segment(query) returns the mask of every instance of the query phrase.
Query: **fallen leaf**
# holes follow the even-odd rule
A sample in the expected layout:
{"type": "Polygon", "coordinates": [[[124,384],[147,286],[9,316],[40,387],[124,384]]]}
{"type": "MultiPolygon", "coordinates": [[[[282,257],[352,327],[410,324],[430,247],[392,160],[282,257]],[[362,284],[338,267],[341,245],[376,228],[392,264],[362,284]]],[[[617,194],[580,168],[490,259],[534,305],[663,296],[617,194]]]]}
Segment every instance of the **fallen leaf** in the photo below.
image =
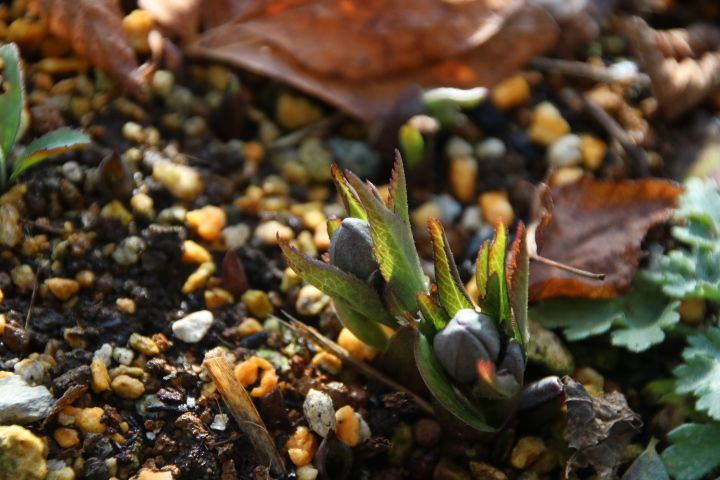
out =
{"type": "Polygon", "coordinates": [[[140,96],[146,82],[138,66],[138,61],[122,28],[122,14],[115,0],[31,0],[30,8],[48,23],[50,31],[57,36],[70,42],[76,52],[107,73],[110,77],[131,94],[140,96]]]}
{"type": "Polygon", "coordinates": [[[695,24],[685,28],[666,30],[654,30],[640,17],[631,17],[621,22],[621,28],[629,40],[640,66],[652,79],[652,91],[667,119],[675,119],[691,109],[720,89],[720,29],[717,25],[705,24],[695,24]]]}
{"type": "Polygon", "coordinates": [[[642,425],[641,417],[629,408],[624,395],[619,392],[612,392],[596,397],[591,397],[582,385],[569,377],[565,377],[561,380],[565,386],[565,392],[568,415],[566,434],[569,446],[575,450],[566,466],[566,477],[570,477],[571,471],[591,466],[601,479],[613,478],[622,458],[623,451],[635,434],[639,432],[642,425]]]}
{"type": "Polygon", "coordinates": [[[558,33],[554,20],[543,8],[517,0],[474,0],[459,2],[436,0],[346,0],[284,1],[263,1],[230,22],[205,32],[188,50],[189,55],[222,61],[276,78],[323,99],[360,118],[372,119],[387,113],[399,95],[410,85],[472,87],[480,85],[489,86],[501,80],[533,56],[549,48],[555,43],[558,33]]]}
{"type": "Polygon", "coordinates": [[[683,188],[671,181],[655,179],[612,181],[599,181],[586,178],[578,182],[554,188],[548,191],[553,203],[550,222],[540,233],[539,253],[546,258],[586,271],[606,274],[604,280],[585,278],[558,268],[535,262],[531,263],[529,292],[531,300],[540,300],[554,297],[599,298],[613,298],[627,291],[635,274],[642,253],[641,244],[645,235],[650,228],[669,219],[683,188]]]}

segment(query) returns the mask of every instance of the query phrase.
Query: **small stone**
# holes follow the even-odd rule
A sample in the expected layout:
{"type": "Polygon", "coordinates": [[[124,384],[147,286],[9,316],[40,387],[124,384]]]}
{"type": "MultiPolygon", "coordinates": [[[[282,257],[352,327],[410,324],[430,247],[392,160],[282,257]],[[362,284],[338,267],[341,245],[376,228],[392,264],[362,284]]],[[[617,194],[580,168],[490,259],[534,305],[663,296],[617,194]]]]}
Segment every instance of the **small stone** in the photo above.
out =
{"type": "Polygon", "coordinates": [[[284,92],[279,98],[276,105],[276,118],[279,124],[286,129],[293,130],[318,121],[322,119],[324,114],[321,108],[307,98],[289,94],[284,92]]]}
{"type": "Polygon", "coordinates": [[[413,437],[416,443],[421,446],[426,448],[430,448],[438,443],[442,430],[438,421],[428,418],[422,418],[415,423],[413,427],[413,437]]]}
{"type": "Polygon", "coordinates": [[[100,214],[101,218],[120,221],[125,226],[129,225],[133,218],[132,215],[119,200],[113,200],[102,208],[100,214]]]}
{"type": "Polygon", "coordinates": [[[60,447],[65,449],[69,449],[79,445],[80,443],[80,439],[77,430],[70,428],[61,427],[57,429],[53,432],[53,437],[60,447]]]}
{"type": "Polygon", "coordinates": [[[173,323],[172,328],[174,336],[186,343],[196,343],[203,339],[208,332],[214,320],[214,316],[210,310],[200,310],[192,313],[173,323]]]}
{"type": "Polygon", "coordinates": [[[15,374],[21,377],[30,385],[36,385],[42,383],[45,378],[45,368],[42,362],[28,358],[26,358],[16,363],[13,367],[15,374]]]}
{"type": "Polygon", "coordinates": [[[511,452],[510,464],[517,469],[522,470],[533,464],[547,449],[542,439],[538,437],[527,436],[528,437],[521,437],[511,452]]]}
{"type": "Polygon", "coordinates": [[[570,132],[570,126],[562,116],[557,108],[550,102],[543,102],[535,107],[533,114],[533,119],[529,131],[530,139],[534,142],[545,146],[549,146],[565,135],[570,132]]]}
{"type": "Polygon", "coordinates": [[[123,266],[129,266],[138,262],[141,254],[146,246],[144,240],[138,236],[129,236],[121,241],[117,248],[113,252],[112,256],[116,263],[123,266]]]}
{"type": "Polygon", "coordinates": [[[508,110],[519,106],[528,102],[531,97],[531,91],[530,86],[526,78],[521,75],[516,75],[506,79],[498,84],[491,90],[490,95],[495,106],[501,110],[508,110]]]}
{"type": "Polygon", "coordinates": [[[213,242],[219,239],[223,228],[225,227],[227,220],[227,215],[223,209],[215,206],[209,205],[198,210],[188,211],[185,220],[188,227],[204,240],[208,242],[213,242]]]}
{"type": "Polygon", "coordinates": [[[228,250],[233,250],[245,246],[251,234],[251,230],[249,226],[245,224],[238,224],[227,227],[222,231],[221,236],[223,243],[228,250]]]}
{"type": "Polygon", "coordinates": [[[488,161],[493,160],[498,160],[504,157],[507,151],[507,148],[505,144],[501,139],[494,137],[489,137],[476,145],[475,150],[475,154],[479,160],[484,160],[488,161]]]}
{"type": "Polygon", "coordinates": [[[303,404],[303,412],[310,428],[323,438],[326,436],[331,429],[335,429],[335,412],[331,397],[327,394],[314,389],[310,389],[307,394],[303,404]]]}
{"type": "Polygon", "coordinates": [[[28,424],[46,418],[50,413],[55,405],[55,399],[48,389],[43,385],[31,387],[24,379],[17,375],[11,375],[0,379],[0,424],[28,424]]]}
{"type": "Polygon", "coordinates": [[[259,224],[252,235],[259,240],[265,245],[270,246],[277,245],[278,236],[282,240],[292,240],[294,237],[294,233],[291,228],[275,220],[272,220],[259,224]]]}
{"type": "Polygon", "coordinates": [[[241,300],[245,305],[249,313],[255,317],[262,319],[271,314],[275,310],[266,292],[259,290],[248,289],[242,296],[241,300]]]}
{"type": "Polygon", "coordinates": [[[66,301],[80,290],[80,284],[75,280],[57,277],[53,277],[46,280],[44,283],[55,297],[62,301],[66,301]]]}
{"type": "Polygon", "coordinates": [[[473,157],[468,155],[466,156],[459,156],[451,157],[450,162],[450,167],[449,178],[451,190],[454,196],[462,202],[469,202],[474,199],[476,190],[477,183],[478,161],[473,157]]]}
{"type": "Polygon", "coordinates": [[[554,168],[573,167],[582,164],[582,156],[581,147],[582,141],[580,137],[574,134],[569,134],[560,138],[551,145],[547,153],[547,157],[549,165],[554,168]]]}
{"type": "Polygon", "coordinates": [[[151,84],[153,91],[157,94],[162,97],[167,97],[171,93],[174,86],[175,79],[174,75],[171,71],[167,70],[157,70],[152,77],[151,84]]]}
{"type": "Polygon", "coordinates": [[[485,462],[470,462],[469,465],[473,480],[509,480],[506,474],[497,468],[485,462]]]}
{"type": "Polygon", "coordinates": [[[206,248],[191,240],[187,240],[183,242],[183,252],[182,261],[186,263],[191,263],[200,264],[211,261],[212,257],[210,253],[206,248]]]}
{"type": "Polygon", "coordinates": [[[601,167],[607,151],[607,145],[602,140],[590,135],[581,135],[581,152],[583,165],[589,170],[595,171],[601,167]]]}
{"type": "Polygon", "coordinates": [[[111,383],[111,389],[119,396],[126,399],[137,399],[144,393],[145,387],[142,381],[127,375],[119,375],[113,379],[111,383]]]}
{"type": "Polygon", "coordinates": [[[123,347],[115,347],[112,352],[112,358],[118,363],[125,365],[130,365],[135,357],[134,353],[131,349],[123,347]]]}
{"type": "Polygon", "coordinates": [[[204,292],[204,298],[206,307],[210,310],[216,310],[235,302],[233,295],[228,291],[217,286],[216,288],[209,289],[204,292]]]}
{"type": "Polygon", "coordinates": [[[97,358],[94,358],[91,363],[92,383],[91,382],[92,388],[95,393],[100,393],[110,389],[110,377],[105,363],[101,360],[97,358]]]}
{"type": "Polygon", "coordinates": [[[129,344],[131,348],[138,352],[147,356],[152,356],[160,354],[160,349],[152,339],[134,332],[131,335],[129,339],[129,344]]]}
{"type": "Polygon", "coordinates": [[[28,430],[18,425],[0,426],[0,474],[4,480],[44,480],[48,474],[47,461],[47,446],[45,442],[28,430]]]}
{"type": "Polygon", "coordinates": [[[194,168],[184,165],[177,164],[166,160],[159,160],[153,164],[153,178],[170,192],[174,196],[182,200],[193,201],[204,191],[204,184],[201,176],[194,168]]]}
{"type": "Polygon", "coordinates": [[[329,304],[331,299],[321,291],[312,285],[305,285],[300,290],[296,302],[296,310],[300,315],[311,316],[319,315],[329,304]]]}
{"type": "Polygon", "coordinates": [[[17,245],[22,241],[24,236],[21,221],[20,213],[14,205],[10,204],[5,204],[0,207],[0,244],[9,247],[13,247],[17,245]]]}
{"type": "Polygon", "coordinates": [[[489,191],[480,195],[479,200],[479,205],[485,222],[489,224],[494,224],[498,219],[503,221],[506,225],[510,225],[514,218],[514,211],[508,199],[506,191],[489,191]]]}
{"type": "Polygon", "coordinates": [[[137,193],[131,197],[130,202],[131,207],[134,213],[138,216],[148,218],[152,218],[155,216],[154,203],[153,199],[148,195],[144,193],[137,193]]]}

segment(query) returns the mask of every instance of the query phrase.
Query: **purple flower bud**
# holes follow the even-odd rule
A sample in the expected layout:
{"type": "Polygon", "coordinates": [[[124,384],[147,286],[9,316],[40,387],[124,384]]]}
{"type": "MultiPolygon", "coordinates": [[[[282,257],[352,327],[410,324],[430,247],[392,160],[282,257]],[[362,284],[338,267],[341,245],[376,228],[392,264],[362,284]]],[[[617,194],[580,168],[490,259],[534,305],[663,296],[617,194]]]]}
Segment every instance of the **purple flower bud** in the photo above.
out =
{"type": "Polygon", "coordinates": [[[477,368],[477,361],[482,359],[493,363],[497,362],[500,351],[500,336],[494,321],[491,317],[471,309],[460,309],[443,330],[435,335],[433,342],[434,351],[441,364],[451,377],[462,383],[471,382],[478,379],[477,368]]]}
{"type": "Polygon", "coordinates": [[[374,256],[372,239],[369,224],[365,221],[356,218],[348,217],[343,220],[340,226],[335,232],[332,237],[329,254],[331,264],[352,275],[363,280],[367,280],[373,272],[380,268],[374,256]]]}

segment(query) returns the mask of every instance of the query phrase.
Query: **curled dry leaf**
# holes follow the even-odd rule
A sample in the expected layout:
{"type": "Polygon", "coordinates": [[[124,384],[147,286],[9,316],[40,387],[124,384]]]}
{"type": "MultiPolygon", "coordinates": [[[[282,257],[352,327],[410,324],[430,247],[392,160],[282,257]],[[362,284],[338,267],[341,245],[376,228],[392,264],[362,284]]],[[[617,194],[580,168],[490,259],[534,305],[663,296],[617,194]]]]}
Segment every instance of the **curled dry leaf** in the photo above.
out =
{"type": "MultiPolygon", "coordinates": [[[[576,183],[553,188],[546,193],[552,200],[550,223],[542,223],[536,235],[539,240],[539,253],[547,258],[583,270],[607,275],[603,280],[587,278],[553,267],[535,262],[531,264],[529,292],[531,300],[541,300],[554,297],[613,298],[627,291],[636,271],[641,255],[641,242],[650,228],[669,219],[682,189],[674,182],[656,179],[647,179],[635,181],[598,181],[590,179],[584,179],[576,183]]],[[[538,219],[542,219],[548,211],[538,213],[538,219]]],[[[546,196],[545,206],[551,204],[546,196]]]]}
{"type": "Polygon", "coordinates": [[[621,22],[621,28],[627,36],[635,52],[639,65],[652,79],[652,90],[665,116],[669,119],[677,118],[720,89],[720,28],[716,25],[696,24],[684,29],[654,30],[640,17],[631,17],[621,22]]]}
{"type": "Polygon", "coordinates": [[[329,102],[360,118],[371,119],[387,113],[398,95],[410,85],[472,87],[496,83],[533,56],[551,47],[557,39],[557,27],[551,16],[541,7],[518,0],[475,0],[460,2],[436,0],[351,0],[340,2],[329,0],[277,0],[263,2],[248,8],[232,21],[204,33],[187,51],[191,55],[219,60],[279,79],[329,102]]]}
{"type": "Polygon", "coordinates": [[[115,81],[131,94],[140,96],[146,82],[138,66],[138,61],[122,28],[122,14],[115,0],[31,0],[29,7],[47,22],[52,33],[70,42],[76,52],[104,71],[115,81]]]}
{"type": "Polygon", "coordinates": [[[623,394],[619,392],[614,392],[595,397],[591,397],[582,385],[569,377],[564,377],[562,381],[565,386],[565,392],[568,417],[566,431],[569,446],[576,450],[568,461],[566,468],[566,478],[573,470],[590,466],[597,472],[598,478],[605,479],[614,478],[615,472],[622,459],[622,452],[635,434],[639,432],[642,422],[639,415],[630,409],[623,394]]]}

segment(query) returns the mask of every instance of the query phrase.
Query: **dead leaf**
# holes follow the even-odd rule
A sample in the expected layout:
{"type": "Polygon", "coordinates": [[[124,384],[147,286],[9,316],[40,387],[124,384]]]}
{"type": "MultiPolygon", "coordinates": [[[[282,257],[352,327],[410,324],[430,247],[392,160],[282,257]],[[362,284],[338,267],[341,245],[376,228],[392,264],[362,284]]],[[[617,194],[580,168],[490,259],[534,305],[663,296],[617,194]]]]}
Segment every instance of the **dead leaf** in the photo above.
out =
{"type": "Polygon", "coordinates": [[[541,7],[518,0],[473,0],[458,2],[435,0],[346,0],[342,2],[331,0],[280,0],[259,2],[260,6],[243,13],[233,21],[205,32],[188,50],[188,54],[222,61],[279,79],[331,103],[358,117],[369,120],[387,113],[400,93],[410,85],[470,87],[495,84],[533,56],[551,47],[557,38],[557,27],[551,16],[541,7]]]}
{"type": "Polygon", "coordinates": [[[640,66],[652,79],[652,91],[664,115],[669,119],[677,118],[720,89],[720,26],[707,24],[695,24],[687,28],[666,30],[654,30],[640,17],[631,17],[621,22],[621,28],[629,40],[640,66]]]}
{"type": "MultiPolygon", "coordinates": [[[[540,232],[539,254],[550,259],[589,272],[606,274],[605,280],[585,278],[560,269],[535,262],[531,263],[529,294],[532,301],[556,297],[613,298],[627,291],[633,278],[641,256],[641,243],[648,230],[653,226],[666,221],[671,215],[679,195],[683,191],[680,186],[671,181],[655,179],[612,181],[598,181],[587,178],[578,182],[554,188],[548,191],[552,202],[551,220],[540,232]]],[[[542,218],[542,211],[536,218],[542,218]]]]}
{"type": "Polygon", "coordinates": [[[115,81],[131,94],[140,96],[145,84],[145,80],[139,69],[137,59],[122,28],[122,14],[115,0],[31,0],[30,8],[48,23],[50,31],[57,36],[70,42],[76,52],[104,71],[115,81]]]}
{"type": "Polygon", "coordinates": [[[564,377],[562,381],[564,385],[568,417],[566,431],[569,446],[576,450],[566,464],[566,479],[573,470],[592,466],[601,479],[613,478],[621,460],[623,451],[635,434],[639,432],[642,425],[641,417],[629,408],[624,395],[618,391],[592,398],[582,385],[569,377],[564,377]]]}

